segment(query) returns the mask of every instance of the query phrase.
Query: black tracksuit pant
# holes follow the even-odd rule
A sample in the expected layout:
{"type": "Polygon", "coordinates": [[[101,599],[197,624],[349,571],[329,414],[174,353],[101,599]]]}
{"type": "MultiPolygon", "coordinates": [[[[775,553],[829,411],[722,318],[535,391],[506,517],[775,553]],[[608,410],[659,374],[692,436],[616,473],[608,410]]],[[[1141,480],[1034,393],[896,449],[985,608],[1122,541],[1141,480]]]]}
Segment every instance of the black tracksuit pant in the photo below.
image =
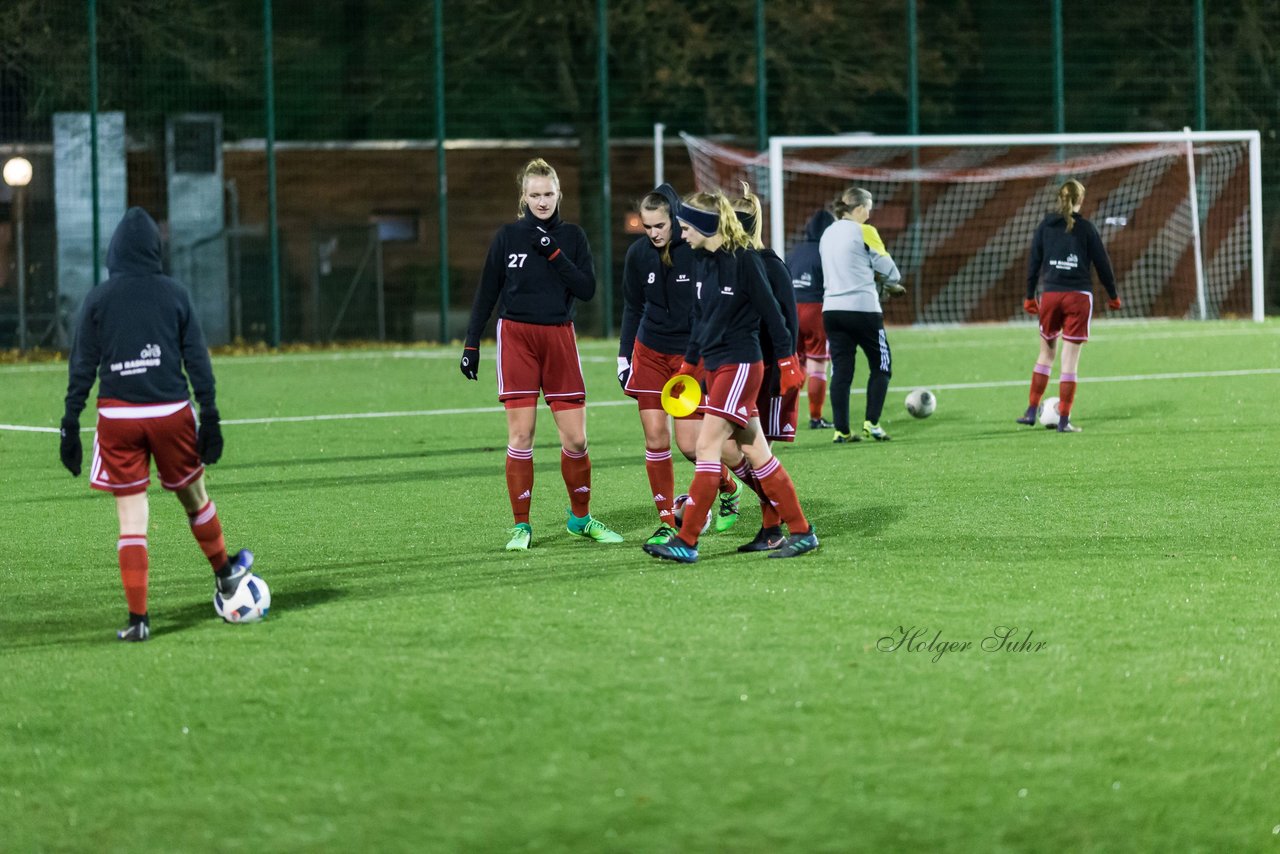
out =
{"type": "Polygon", "coordinates": [[[835,429],[843,434],[851,432],[849,414],[850,391],[853,378],[856,351],[860,346],[869,361],[870,373],[867,384],[865,419],[875,424],[880,420],[891,377],[891,354],[883,324],[883,316],[880,312],[823,311],[823,320],[828,340],[832,367],[832,375],[828,392],[832,407],[835,429]]]}

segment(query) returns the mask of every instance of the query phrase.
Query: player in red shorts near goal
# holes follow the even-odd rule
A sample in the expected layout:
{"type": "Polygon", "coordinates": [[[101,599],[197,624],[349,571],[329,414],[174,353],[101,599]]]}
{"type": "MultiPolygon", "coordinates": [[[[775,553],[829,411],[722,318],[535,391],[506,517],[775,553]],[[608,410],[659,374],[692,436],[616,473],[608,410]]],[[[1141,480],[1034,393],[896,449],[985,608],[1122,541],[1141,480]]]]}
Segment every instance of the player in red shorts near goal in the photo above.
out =
{"type": "Polygon", "coordinates": [[[80,475],[83,459],[78,421],[96,377],[99,383],[97,427],[90,470],[90,487],[114,494],[119,525],[117,556],[129,612],[129,624],[116,635],[122,641],[146,641],[151,634],[148,607],[148,538],[150,463],[153,456],[163,488],[174,493],[186,511],[192,532],[214,571],[217,590],[229,598],[249,575],[254,555],[245,549],[229,560],[218,513],[204,486],[204,464],[217,463],[223,448],[212,367],[200,323],[187,292],[163,273],[160,235],[157,225],[143,209],[130,207],[113,235],[107,254],[108,279],[89,293],[81,307],[69,365],[69,381],[61,427],[61,460],[74,477],[80,475]],[[189,397],[192,390],[200,406],[199,423],[189,397]]]}
{"type": "Polygon", "coordinates": [[[680,533],[666,544],[644,544],[644,551],[655,557],[686,563],[698,561],[697,541],[716,494],[724,443],[731,438],[740,446],[763,491],[775,502],[791,534],[769,557],[791,558],[816,549],[820,542],[802,511],[792,480],[768,447],[756,407],[763,370],[759,331],[762,321],[768,324],[774,349],[771,357],[778,362],[783,394],[799,388],[805,379],[794,357],[790,334],[770,287],[761,258],[750,246],[750,239],[743,231],[728,200],[721,194],[698,193],[683,201],[678,216],[685,239],[696,249],[695,327],[681,372],[690,373],[703,361],[707,378],[706,412],[697,442],[697,461],[680,533]]]}
{"type": "Polygon", "coordinates": [[[531,160],[516,176],[520,190],[518,219],[501,227],[490,244],[470,319],[459,369],[468,380],[478,380],[479,340],[497,304],[496,364],[498,396],[506,411],[508,430],[506,478],[514,520],[506,550],[519,551],[530,548],[533,536],[529,519],[533,481],[533,447],[537,400],[541,392],[552,412],[561,440],[561,472],[569,497],[567,532],[596,542],[619,543],[623,538],[590,515],[591,468],[585,428],[585,390],[573,323],[576,300],[589,301],[597,288],[587,236],[578,225],[565,222],[560,218],[560,185],[556,171],[542,158],[531,160]]]}
{"type": "MultiPolygon", "coordinates": [[[[640,221],[646,233],[629,247],[624,262],[623,287],[624,300],[618,359],[618,377],[625,393],[637,400],[645,439],[645,466],[660,524],[647,543],[666,543],[677,533],[674,512],[674,469],[671,450],[672,432],[660,397],[667,380],[677,374],[686,352],[693,321],[693,250],[681,234],[675,218],[681,201],[671,185],[663,184],[640,200],[640,221]]],[[[717,531],[727,531],[737,520],[743,487],[726,467],[722,465],[719,502],[714,525],[717,531]]],[[[697,434],[703,417],[700,410],[674,420],[675,443],[685,457],[695,462],[697,434]]]]}
{"type": "Polygon", "coordinates": [[[806,225],[803,239],[788,251],[786,264],[791,272],[800,333],[799,349],[808,379],[807,384],[809,416],[809,429],[831,429],[835,424],[822,417],[827,388],[827,372],[830,361],[827,338],[822,315],[824,284],[819,244],[822,233],[834,222],[834,216],[824,208],[815,212],[806,225]]]}
{"type": "Polygon", "coordinates": [[[1095,269],[1108,295],[1108,309],[1119,310],[1122,306],[1108,255],[1095,226],[1079,214],[1086,190],[1079,181],[1073,179],[1065,182],[1058,190],[1056,211],[1046,215],[1035,232],[1028,263],[1027,286],[1024,311],[1039,316],[1040,349],[1032,375],[1028,407],[1016,423],[1030,425],[1037,423],[1037,410],[1049,381],[1059,336],[1063,339],[1059,383],[1059,418],[1055,428],[1061,433],[1080,432],[1080,428],[1071,423],[1070,416],[1075,398],[1081,349],[1088,339],[1093,303],[1091,268],[1095,269]],[[1043,292],[1039,302],[1035,299],[1037,283],[1043,274],[1043,292]]]}

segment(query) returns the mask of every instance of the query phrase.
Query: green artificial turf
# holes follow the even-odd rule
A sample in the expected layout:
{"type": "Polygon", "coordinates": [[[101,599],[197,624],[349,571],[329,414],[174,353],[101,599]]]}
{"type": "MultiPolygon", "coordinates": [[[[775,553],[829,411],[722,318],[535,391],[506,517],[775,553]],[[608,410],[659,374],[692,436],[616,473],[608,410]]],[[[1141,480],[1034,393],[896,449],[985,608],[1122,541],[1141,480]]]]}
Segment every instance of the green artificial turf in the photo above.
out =
{"type": "MultiPolygon", "coordinates": [[[[612,377],[616,342],[584,341],[595,515],[628,538],[611,547],[568,537],[555,424],[539,409],[531,552],[505,553],[510,517],[503,472],[507,431],[495,398],[492,345],[482,347],[481,383],[461,379],[454,347],[215,358],[227,453],[206,477],[231,548],[251,547],[273,592],[273,612],[262,625],[225,626],[212,613],[210,573],[176,500],[151,486],[151,642],[126,646],[112,637],[124,621],[112,501],[59,467],[56,434],[0,429],[0,730],[0,851],[1275,851],[1280,831],[1280,586],[1277,582],[1280,325],[1269,323],[1096,323],[1081,363],[1074,436],[1018,426],[1037,345],[1031,325],[890,330],[895,376],[883,422],[893,441],[832,446],[830,431],[808,431],[777,450],[823,543],[816,554],[786,562],[735,553],[760,522],[750,501],[733,531],[705,536],[696,566],[654,561],[639,548],[658,522],[649,494],[639,419],[612,377]],[[931,419],[911,420],[901,402],[913,386],[932,387],[940,401],[931,419]]],[[[56,428],[66,368],[40,364],[0,367],[0,423],[56,428]]],[[[678,492],[687,489],[693,466],[676,462],[678,492]]]]}

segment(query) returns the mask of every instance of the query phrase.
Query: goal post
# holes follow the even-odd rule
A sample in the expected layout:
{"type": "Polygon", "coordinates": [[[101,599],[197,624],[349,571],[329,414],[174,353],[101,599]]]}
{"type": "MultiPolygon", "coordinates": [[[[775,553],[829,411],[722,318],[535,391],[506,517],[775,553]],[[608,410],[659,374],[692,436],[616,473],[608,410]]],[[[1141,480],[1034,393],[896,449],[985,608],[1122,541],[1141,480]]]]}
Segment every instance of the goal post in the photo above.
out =
{"type": "Polygon", "coordinates": [[[809,217],[848,185],[865,186],[877,199],[873,220],[912,291],[911,298],[886,305],[886,320],[901,323],[956,323],[1020,319],[1030,239],[1043,215],[1053,209],[1059,184],[1074,177],[1087,187],[1083,213],[1097,226],[1113,263],[1126,317],[1264,318],[1260,135],[1256,130],[1159,133],[894,136],[865,135],[772,137],[768,152],[749,152],[686,135],[698,187],[718,186],[733,194],[738,177],[752,182],[766,203],[772,248],[782,255],[799,240],[809,217]]]}

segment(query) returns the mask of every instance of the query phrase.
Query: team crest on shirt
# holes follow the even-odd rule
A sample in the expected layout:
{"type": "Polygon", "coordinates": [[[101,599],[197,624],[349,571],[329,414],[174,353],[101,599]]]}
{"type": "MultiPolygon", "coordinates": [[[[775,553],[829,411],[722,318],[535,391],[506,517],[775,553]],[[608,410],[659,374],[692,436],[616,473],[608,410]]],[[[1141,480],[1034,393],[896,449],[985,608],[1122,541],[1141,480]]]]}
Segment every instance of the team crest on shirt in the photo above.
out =
{"type": "Polygon", "coordinates": [[[731,296],[734,295],[734,288],[730,285],[724,285],[719,292],[723,295],[727,295],[731,296]]]}

